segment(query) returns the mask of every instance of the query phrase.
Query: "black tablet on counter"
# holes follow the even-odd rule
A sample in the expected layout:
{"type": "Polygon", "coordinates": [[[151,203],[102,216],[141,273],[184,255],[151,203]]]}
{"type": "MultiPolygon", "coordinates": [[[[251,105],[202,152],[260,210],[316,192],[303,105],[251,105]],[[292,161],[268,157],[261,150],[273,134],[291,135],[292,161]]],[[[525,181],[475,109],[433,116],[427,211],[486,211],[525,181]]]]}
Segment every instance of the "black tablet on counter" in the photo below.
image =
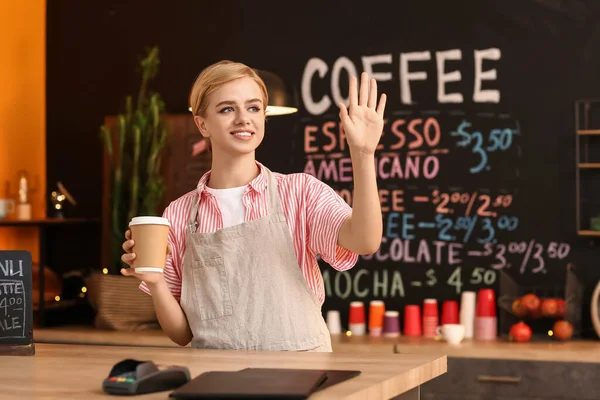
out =
{"type": "Polygon", "coordinates": [[[294,369],[249,368],[238,371],[211,371],[201,374],[170,394],[171,398],[184,400],[201,399],[306,399],[313,393],[359,375],[361,371],[294,369]]]}

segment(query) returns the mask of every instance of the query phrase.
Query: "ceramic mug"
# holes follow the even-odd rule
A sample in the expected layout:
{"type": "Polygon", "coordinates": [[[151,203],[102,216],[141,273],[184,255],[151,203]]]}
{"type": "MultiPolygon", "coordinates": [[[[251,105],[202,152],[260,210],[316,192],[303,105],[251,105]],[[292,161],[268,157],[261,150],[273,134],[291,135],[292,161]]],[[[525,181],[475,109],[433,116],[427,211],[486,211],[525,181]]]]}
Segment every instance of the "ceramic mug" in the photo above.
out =
{"type": "Polygon", "coordinates": [[[14,200],[10,199],[0,199],[0,219],[4,218],[9,214],[15,211],[15,204],[14,200]]]}
{"type": "Polygon", "coordinates": [[[465,334],[465,327],[461,324],[446,324],[437,327],[436,331],[436,335],[440,336],[450,344],[456,345],[460,343],[463,339],[465,334]]]}

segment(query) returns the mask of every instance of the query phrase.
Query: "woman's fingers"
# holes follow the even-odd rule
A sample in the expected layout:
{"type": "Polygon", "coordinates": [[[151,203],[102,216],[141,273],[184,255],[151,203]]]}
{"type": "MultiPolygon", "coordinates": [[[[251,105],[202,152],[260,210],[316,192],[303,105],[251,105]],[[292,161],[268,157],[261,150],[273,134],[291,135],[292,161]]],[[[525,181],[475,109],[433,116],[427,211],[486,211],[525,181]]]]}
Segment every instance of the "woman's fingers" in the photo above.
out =
{"type": "Polygon", "coordinates": [[[126,253],[121,256],[121,260],[125,263],[129,265],[131,265],[131,264],[136,257],[136,254],[134,253],[126,253]]]}
{"type": "Polygon", "coordinates": [[[368,101],[369,91],[369,86],[368,75],[365,71],[361,74],[360,93],[360,97],[358,103],[359,106],[366,106],[368,101]]]}
{"type": "Polygon", "coordinates": [[[377,100],[377,85],[376,80],[372,78],[370,81],[369,98],[367,105],[368,108],[375,108],[377,100]]]}
{"type": "Polygon", "coordinates": [[[120,271],[122,275],[127,276],[135,276],[135,270],[132,268],[122,268],[120,271]]]}

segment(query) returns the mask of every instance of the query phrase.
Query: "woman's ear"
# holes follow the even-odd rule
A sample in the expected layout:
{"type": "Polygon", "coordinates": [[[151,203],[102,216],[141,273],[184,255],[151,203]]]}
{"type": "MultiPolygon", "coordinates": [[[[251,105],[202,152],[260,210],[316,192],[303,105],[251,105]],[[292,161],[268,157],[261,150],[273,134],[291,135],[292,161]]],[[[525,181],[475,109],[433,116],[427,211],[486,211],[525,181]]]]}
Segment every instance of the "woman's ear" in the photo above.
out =
{"type": "Polygon", "coordinates": [[[194,116],[194,121],[198,129],[204,138],[205,137],[210,137],[210,135],[208,132],[204,118],[203,118],[199,116],[194,116]]]}

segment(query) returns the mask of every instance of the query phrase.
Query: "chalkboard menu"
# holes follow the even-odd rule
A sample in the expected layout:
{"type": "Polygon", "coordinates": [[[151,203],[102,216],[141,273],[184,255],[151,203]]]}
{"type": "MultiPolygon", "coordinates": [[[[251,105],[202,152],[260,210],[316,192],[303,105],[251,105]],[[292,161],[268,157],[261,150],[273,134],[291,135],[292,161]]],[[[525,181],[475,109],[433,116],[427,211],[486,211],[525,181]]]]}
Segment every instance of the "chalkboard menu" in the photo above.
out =
{"type": "Polygon", "coordinates": [[[503,66],[501,48],[490,47],[465,50],[423,51],[339,58],[326,61],[318,57],[307,58],[300,83],[303,111],[293,137],[293,169],[310,174],[330,185],[351,205],[353,192],[352,165],[336,105],[346,101],[348,76],[359,76],[363,70],[376,78],[381,92],[385,91],[388,97],[383,134],[375,156],[375,163],[384,227],[381,246],[375,254],[362,256],[355,267],[347,271],[338,271],[323,263],[322,271],[326,295],[324,310],[337,309],[346,317],[350,301],[384,300],[388,309],[401,310],[405,304],[421,304],[425,298],[459,299],[462,291],[489,287],[497,289],[501,269],[522,279],[537,280],[555,273],[562,281],[571,253],[571,245],[552,235],[555,230],[543,204],[553,196],[547,196],[541,182],[548,180],[542,164],[535,164],[540,143],[531,139],[535,125],[528,110],[501,103],[503,84],[514,87],[505,75],[502,84],[498,79],[503,66]],[[546,228],[540,221],[552,225],[546,228]]]}
{"type": "Polygon", "coordinates": [[[33,355],[35,351],[33,340],[32,275],[32,263],[31,254],[26,251],[0,251],[0,355],[33,355]]]}

